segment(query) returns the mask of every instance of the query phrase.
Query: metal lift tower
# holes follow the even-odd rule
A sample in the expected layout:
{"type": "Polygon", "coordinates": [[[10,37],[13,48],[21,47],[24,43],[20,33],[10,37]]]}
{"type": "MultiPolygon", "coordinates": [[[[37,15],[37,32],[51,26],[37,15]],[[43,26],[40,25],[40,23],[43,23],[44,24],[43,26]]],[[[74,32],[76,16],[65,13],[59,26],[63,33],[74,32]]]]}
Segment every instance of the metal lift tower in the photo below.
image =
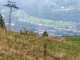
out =
{"type": "Polygon", "coordinates": [[[8,29],[10,30],[11,28],[11,20],[12,8],[14,8],[18,9],[20,8],[15,5],[16,2],[8,1],[7,0],[8,4],[2,6],[6,6],[11,8],[10,9],[9,21],[8,29]]]}

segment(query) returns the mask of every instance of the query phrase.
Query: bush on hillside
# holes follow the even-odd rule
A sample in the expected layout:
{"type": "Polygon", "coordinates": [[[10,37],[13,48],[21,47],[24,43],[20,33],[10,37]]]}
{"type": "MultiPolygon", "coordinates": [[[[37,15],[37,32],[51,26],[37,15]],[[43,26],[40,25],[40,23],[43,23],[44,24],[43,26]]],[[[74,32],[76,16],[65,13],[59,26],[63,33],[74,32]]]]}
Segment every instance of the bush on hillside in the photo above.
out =
{"type": "Polygon", "coordinates": [[[21,35],[26,35],[28,32],[28,30],[24,27],[23,26],[20,30],[21,35]]]}

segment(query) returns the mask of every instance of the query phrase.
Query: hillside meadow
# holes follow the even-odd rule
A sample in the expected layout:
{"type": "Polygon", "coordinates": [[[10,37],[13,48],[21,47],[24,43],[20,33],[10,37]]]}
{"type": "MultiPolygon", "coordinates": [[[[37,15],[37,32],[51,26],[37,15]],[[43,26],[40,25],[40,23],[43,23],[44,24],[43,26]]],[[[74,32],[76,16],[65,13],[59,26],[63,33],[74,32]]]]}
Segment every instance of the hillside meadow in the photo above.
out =
{"type": "Polygon", "coordinates": [[[45,60],[46,57],[46,60],[74,60],[72,59],[76,60],[80,60],[80,38],[62,38],[58,37],[60,38],[48,37],[41,36],[43,37],[41,37],[37,34],[33,32],[30,32],[26,31],[25,33],[21,32],[22,33],[13,31],[5,30],[0,28],[0,60],[45,60]],[[44,48],[44,46],[46,43],[46,48],[44,48]]]}

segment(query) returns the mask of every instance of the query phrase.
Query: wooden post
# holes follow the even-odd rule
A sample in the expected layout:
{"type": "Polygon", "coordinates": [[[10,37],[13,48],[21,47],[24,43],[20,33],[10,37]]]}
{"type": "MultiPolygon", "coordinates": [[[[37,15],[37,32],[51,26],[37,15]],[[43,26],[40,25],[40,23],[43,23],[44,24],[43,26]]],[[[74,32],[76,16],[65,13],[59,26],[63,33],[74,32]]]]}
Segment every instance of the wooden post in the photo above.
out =
{"type": "Polygon", "coordinates": [[[69,59],[70,60],[70,56],[69,59]]]}
{"type": "Polygon", "coordinates": [[[46,60],[46,42],[44,45],[44,60],[46,60]]]}
{"type": "Polygon", "coordinates": [[[54,57],[52,57],[52,60],[54,60],[54,57]]]}

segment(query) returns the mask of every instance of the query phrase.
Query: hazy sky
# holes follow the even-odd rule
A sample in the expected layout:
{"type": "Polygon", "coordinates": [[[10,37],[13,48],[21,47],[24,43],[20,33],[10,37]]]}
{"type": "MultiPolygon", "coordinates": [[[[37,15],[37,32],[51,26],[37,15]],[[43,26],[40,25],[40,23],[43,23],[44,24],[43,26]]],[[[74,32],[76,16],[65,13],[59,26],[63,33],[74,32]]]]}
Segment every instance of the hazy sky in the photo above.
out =
{"type": "MultiPolygon", "coordinates": [[[[47,5],[52,1],[56,3],[58,5],[62,5],[66,3],[66,4],[70,2],[70,3],[73,2],[78,2],[79,4],[80,1],[78,0],[9,0],[15,2],[16,2],[16,5],[21,6],[29,6],[37,4],[37,6],[41,7],[47,5]]],[[[7,4],[7,2],[8,0],[0,0],[0,3],[3,4],[7,4]]]]}
{"type": "Polygon", "coordinates": [[[3,0],[0,0],[1,1],[3,0]]]}
{"type": "Polygon", "coordinates": [[[67,2],[67,0],[64,1],[67,2]]]}

